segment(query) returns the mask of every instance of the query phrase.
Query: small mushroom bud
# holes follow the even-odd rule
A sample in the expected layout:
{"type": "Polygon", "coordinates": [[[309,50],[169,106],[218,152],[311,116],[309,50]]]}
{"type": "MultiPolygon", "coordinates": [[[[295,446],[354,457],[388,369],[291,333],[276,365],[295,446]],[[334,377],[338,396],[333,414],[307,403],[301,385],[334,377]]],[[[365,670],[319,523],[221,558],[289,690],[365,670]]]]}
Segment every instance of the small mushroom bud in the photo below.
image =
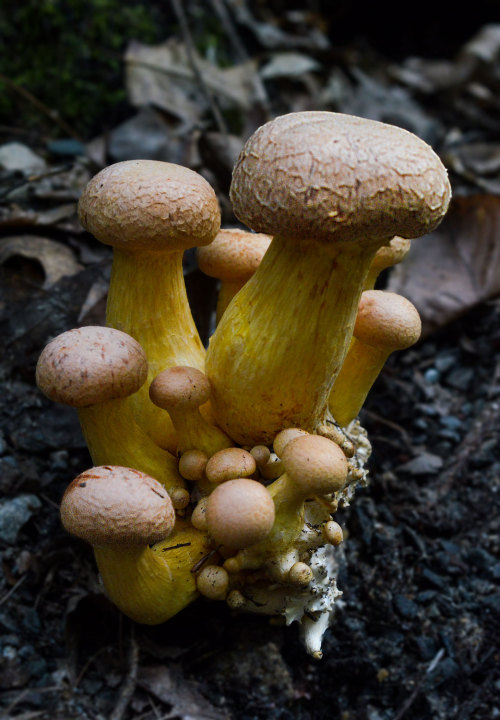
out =
{"type": "Polygon", "coordinates": [[[290,584],[295,585],[299,587],[307,587],[312,579],[313,575],[312,569],[305,563],[300,561],[293,564],[289,571],[288,576],[288,580],[290,584]]]}
{"type": "Polygon", "coordinates": [[[227,595],[229,583],[229,576],[226,570],[222,567],[213,565],[209,565],[204,567],[197,576],[196,581],[198,592],[209,599],[214,600],[223,600],[227,595]]]}
{"type": "Polygon", "coordinates": [[[201,450],[196,449],[192,449],[184,452],[181,456],[179,462],[179,471],[182,477],[191,481],[200,482],[204,480],[205,476],[205,470],[208,460],[208,455],[201,450]]]}
{"type": "Polygon", "coordinates": [[[251,448],[250,453],[254,459],[258,469],[261,473],[269,462],[271,457],[271,451],[267,446],[263,445],[258,445],[251,448]]]}
{"type": "Polygon", "coordinates": [[[221,281],[217,307],[216,318],[218,322],[232,299],[254,273],[258,267],[270,243],[272,238],[267,235],[234,228],[232,229],[221,229],[213,241],[208,245],[197,249],[197,258],[199,267],[202,272],[221,281]]]}
{"type": "Polygon", "coordinates": [[[208,495],[200,499],[193,511],[191,518],[191,524],[197,529],[201,531],[207,531],[207,524],[206,511],[208,499],[208,495]]]}
{"type": "Polygon", "coordinates": [[[285,449],[289,442],[290,442],[298,437],[305,435],[308,435],[307,431],[303,430],[299,428],[286,428],[278,433],[274,439],[273,443],[273,447],[276,454],[281,458],[285,449]]]}
{"type": "Polygon", "coordinates": [[[240,448],[231,447],[219,451],[212,456],[207,463],[205,473],[208,481],[215,484],[219,484],[237,478],[246,478],[252,476],[256,470],[256,462],[251,453],[240,448]]]}
{"type": "Polygon", "coordinates": [[[245,606],[247,602],[243,594],[239,590],[235,589],[230,592],[226,598],[226,602],[229,607],[234,610],[239,609],[245,606]]]}
{"type": "Polygon", "coordinates": [[[206,376],[200,371],[194,368],[181,366],[176,366],[165,370],[155,377],[150,386],[149,393],[151,401],[160,408],[167,410],[177,433],[177,450],[180,455],[188,450],[195,449],[205,452],[209,457],[221,449],[232,446],[232,442],[225,433],[215,426],[210,424],[200,413],[200,407],[210,399],[210,385],[206,376]]]}
{"type": "Polygon", "coordinates": [[[340,426],[345,427],[358,415],[370,389],[381,371],[387,359],[392,352],[408,348],[418,341],[421,331],[421,323],[417,309],[406,298],[390,292],[371,290],[362,294],[355,325],[353,339],[343,366],[332,389],[329,401],[329,407],[333,416],[340,426]]]}
{"type": "Polygon", "coordinates": [[[323,536],[328,543],[334,546],[338,546],[343,540],[343,531],[340,525],[336,521],[331,520],[326,523],[322,526],[322,530],[323,536]]]}
{"type": "Polygon", "coordinates": [[[273,525],[275,514],[275,509],[273,501],[267,489],[261,484],[253,480],[241,478],[227,481],[217,486],[208,499],[206,513],[208,531],[216,543],[222,545],[228,551],[232,551],[252,545],[264,539],[270,532],[273,525]]]}

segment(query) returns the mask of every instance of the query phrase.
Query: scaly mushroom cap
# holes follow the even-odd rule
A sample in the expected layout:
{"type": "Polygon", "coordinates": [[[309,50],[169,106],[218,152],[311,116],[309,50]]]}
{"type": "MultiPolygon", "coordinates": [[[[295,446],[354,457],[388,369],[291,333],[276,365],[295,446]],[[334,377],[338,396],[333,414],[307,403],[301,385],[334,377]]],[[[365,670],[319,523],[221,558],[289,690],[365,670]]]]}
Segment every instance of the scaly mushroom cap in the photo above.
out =
{"type": "Polygon", "coordinates": [[[220,211],[214,191],[204,178],[190,169],[166,162],[147,160],[131,160],[114,164],[102,170],[87,185],[79,201],[79,215],[82,226],[103,243],[127,250],[135,251],[143,248],[152,251],[179,250],[210,243],[218,232],[220,224],[220,211]]]}
{"type": "Polygon", "coordinates": [[[53,401],[76,407],[86,407],[133,394],[143,385],[147,376],[147,361],[143,350],[138,342],[124,332],[106,327],[89,326],[67,331],[53,339],[43,350],[38,360],[36,372],[36,382],[42,392],[53,401]]]}
{"type": "Polygon", "coordinates": [[[68,532],[94,545],[126,547],[153,544],[168,536],[174,528],[175,520],[175,512],[167,491],[158,481],[139,471],[118,466],[102,466],[89,469],[75,478],[66,490],[62,499],[60,511],[63,525],[68,532]]]}
{"type": "Polygon", "coordinates": [[[248,479],[234,479],[218,485],[207,500],[206,513],[207,527],[210,534],[216,542],[228,548],[237,550],[257,543],[268,535],[273,525],[275,514],[275,508],[274,503],[268,491],[263,485],[256,481],[248,479]]]}
{"type": "Polygon", "coordinates": [[[159,407],[168,410],[187,408],[193,409],[199,407],[210,399],[210,384],[205,374],[195,368],[184,366],[174,366],[158,374],[150,385],[149,393],[152,402],[159,407]]]}
{"type": "Polygon", "coordinates": [[[249,477],[255,472],[257,467],[255,459],[251,453],[241,448],[231,447],[219,451],[210,458],[205,469],[205,473],[208,480],[213,483],[221,483],[232,479],[249,477]]]}
{"type": "Polygon", "coordinates": [[[260,234],[235,228],[231,229],[221,229],[211,244],[197,250],[198,265],[204,274],[224,281],[243,282],[249,279],[257,269],[272,239],[269,235],[260,234]]]}
{"type": "Polygon", "coordinates": [[[335,492],[343,487],[346,481],[348,469],[346,457],[340,447],[330,440],[324,437],[316,435],[303,435],[293,440],[286,445],[282,455],[282,460],[286,474],[297,488],[306,494],[319,495],[335,492]]]}
{"type": "Polygon", "coordinates": [[[417,237],[431,231],[441,220],[448,206],[451,192],[446,172],[439,158],[425,142],[401,128],[348,115],[319,111],[288,113],[260,127],[247,142],[234,169],[230,195],[235,215],[250,228],[259,232],[299,239],[350,241],[364,237],[369,241],[395,236],[417,237]]]}
{"type": "Polygon", "coordinates": [[[389,351],[400,350],[410,347],[418,341],[421,333],[421,322],[418,312],[412,303],[405,298],[397,294],[385,291],[369,290],[362,293],[354,330],[354,335],[357,339],[365,344],[380,348],[385,347],[389,351]]]}

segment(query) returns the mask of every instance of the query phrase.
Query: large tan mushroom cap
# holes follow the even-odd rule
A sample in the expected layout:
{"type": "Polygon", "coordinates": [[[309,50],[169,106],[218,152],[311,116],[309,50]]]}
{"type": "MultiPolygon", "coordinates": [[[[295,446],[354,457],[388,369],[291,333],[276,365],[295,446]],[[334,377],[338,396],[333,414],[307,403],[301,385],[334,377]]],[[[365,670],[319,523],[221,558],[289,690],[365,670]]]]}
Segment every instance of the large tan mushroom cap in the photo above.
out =
{"type": "Polygon", "coordinates": [[[143,385],[147,376],[147,362],[145,354],[139,343],[126,333],[112,328],[93,326],[87,326],[64,332],[52,340],[42,352],[37,363],[36,380],[38,386],[44,394],[52,400],[75,407],[85,407],[134,394],[143,385]]]}
{"type": "Polygon", "coordinates": [[[234,479],[218,485],[208,498],[206,510],[207,527],[210,534],[216,542],[235,550],[250,546],[258,542],[268,535],[274,523],[275,511],[274,503],[269,492],[263,485],[256,481],[248,479],[234,479]]]}
{"type": "Polygon", "coordinates": [[[337,491],[343,487],[346,481],[348,469],[346,457],[338,445],[325,437],[316,435],[303,435],[293,440],[286,445],[282,455],[282,461],[287,475],[293,483],[305,493],[322,495],[337,491]]]}
{"type": "Polygon", "coordinates": [[[101,466],[89,469],[74,479],[67,489],[62,499],[60,512],[63,525],[67,531],[94,545],[115,545],[121,547],[152,544],[165,538],[172,532],[175,522],[175,512],[167,491],[159,482],[142,472],[118,466],[101,466]]]}
{"type": "Polygon", "coordinates": [[[101,171],[89,182],[82,195],[79,204],[79,215],[82,225],[99,240],[105,244],[126,250],[146,249],[150,251],[181,250],[210,243],[218,232],[220,225],[220,213],[217,199],[214,191],[204,178],[188,168],[165,162],[149,160],[132,160],[114,164],[101,171]]]}
{"type": "Polygon", "coordinates": [[[410,347],[418,341],[421,333],[421,321],[417,310],[413,304],[405,298],[397,294],[385,291],[369,290],[362,293],[354,330],[354,336],[365,344],[377,347],[383,347],[390,351],[400,350],[410,347]]]}
{"type": "Polygon", "coordinates": [[[175,366],[163,371],[156,376],[150,386],[149,392],[151,400],[157,406],[167,410],[172,410],[186,408],[197,408],[209,400],[210,394],[210,384],[207,377],[200,371],[194,368],[186,366],[175,366]]]}
{"type": "Polygon", "coordinates": [[[414,135],[400,128],[374,121],[337,113],[313,111],[288,114],[277,118],[258,129],[247,142],[234,169],[231,190],[231,199],[236,216],[249,227],[259,232],[299,239],[332,240],[355,240],[363,236],[368,240],[381,240],[397,235],[413,238],[429,232],[440,222],[448,207],[451,191],[445,168],[430,146],[414,135]]]}
{"type": "Polygon", "coordinates": [[[209,276],[217,278],[223,281],[244,282],[250,278],[257,269],[272,239],[269,235],[232,228],[234,229],[221,229],[212,243],[204,247],[198,248],[197,253],[198,264],[203,273],[209,276]]]}

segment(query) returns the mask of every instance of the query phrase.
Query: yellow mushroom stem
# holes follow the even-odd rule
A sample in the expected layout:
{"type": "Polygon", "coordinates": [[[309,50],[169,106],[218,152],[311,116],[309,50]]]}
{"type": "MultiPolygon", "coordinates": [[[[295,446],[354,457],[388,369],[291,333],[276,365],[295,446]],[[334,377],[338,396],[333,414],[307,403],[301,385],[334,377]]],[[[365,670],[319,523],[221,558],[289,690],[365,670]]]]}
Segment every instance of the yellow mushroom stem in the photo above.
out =
{"type": "Polygon", "coordinates": [[[207,275],[220,279],[220,285],[216,314],[216,320],[218,324],[229,303],[253,274],[259,265],[271,241],[271,236],[251,232],[237,228],[220,229],[213,243],[197,249],[197,260],[201,271],[207,275]]]}
{"type": "Polygon", "coordinates": [[[148,392],[149,383],[161,370],[173,365],[186,365],[203,368],[205,352],[191,315],[183,277],[182,258],[185,249],[210,243],[218,232],[220,225],[220,212],[214,191],[202,177],[188,168],[165,162],[146,160],[131,160],[114,164],[104,169],[91,179],[79,200],[79,215],[82,225],[100,241],[114,247],[114,254],[106,317],[107,325],[129,333],[143,346],[149,365],[149,381],[134,398],[133,405],[138,424],[162,447],[175,452],[175,434],[169,420],[149,401],[148,392]]]}
{"type": "Polygon", "coordinates": [[[420,336],[421,324],[417,310],[408,300],[396,294],[382,291],[370,290],[363,293],[358,312],[353,339],[344,363],[331,391],[329,402],[329,408],[334,418],[341,427],[347,426],[359,413],[371,388],[381,371],[390,354],[395,351],[405,349],[416,343],[420,336]]]}
{"type": "Polygon", "coordinates": [[[186,503],[182,501],[177,491],[182,489],[189,500],[189,495],[185,488],[185,484],[179,472],[176,458],[169,452],[156,445],[153,441],[139,426],[135,420],[129,398],[108,401],[96,406],[78,408],[78,414],[83,434],[94,465],[118,465],[137,469],[157,479],[167,490],[170,494],[174,494],[177,499],[172,498],[175,508],[185,507],[186,503]]]}
{"type": "Polygon", "coordinates": [[[323,245],[310,243],[309,252],[304,251],[305,240],[301,247],[293,248],[285,238],[275,237],[255,274],[232,301],[210,342],[206,366],[211,385],[214,414],[219,425],[237,442],[244,445],[269,444],[283,427],[296,426],[313,433],[323,420],[331,384],[341,367],[352,333],[363,282],[377,247],[361,249],[353,243],[339,243],[329,248],[323,245]],[[311,312],[315,305],[326,308],[323,312],[311,312]],[[328,308],[335,308],[334,323],[328,308]]]}
{"type": "Polygon", "coordinates": [[[131,253],[115,248],[108,299],[106,319],[108,325],[123,330],[138,340],[147,352],[148,366],[148,380],[133,399],[133,408],[137,421],[158,445],[176,453],[177,435],[169,417],[151,402],[148,392],[149,385],[162,370],[171,366],[185,365],[204,370],[205,352],[193,320],[187,297],[182,270],[182,251],[163,254],[142,252],[131,253]]]}
{"type": "Polygon", "coordinates": [[[195,576],[192,571],[194,567],[211,549],[207,536],[178,519],[173,535],[151,547],[93,547],[97,564],[107,592],[112,602],[126,615],[136,622],[150,625],[159,624],[168,620],[198,597],[195,576]]]}

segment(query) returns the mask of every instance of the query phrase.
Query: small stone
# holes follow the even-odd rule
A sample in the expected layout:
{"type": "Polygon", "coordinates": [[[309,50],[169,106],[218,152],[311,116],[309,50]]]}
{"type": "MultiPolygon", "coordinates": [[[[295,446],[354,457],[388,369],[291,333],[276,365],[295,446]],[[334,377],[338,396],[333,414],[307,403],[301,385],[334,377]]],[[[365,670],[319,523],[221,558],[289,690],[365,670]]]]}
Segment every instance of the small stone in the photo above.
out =
{"type": "Polygon", "coordinates": [[[445,372],[451,369],[458,361],[458,352],[453,351],[451,352],[445,352],[441,353],[436,357],[434,362],[436,369],[440,372],[445,372]]]}
{"type": "Polygon", "coordinates": [[[15,142],[11,142],[0,146],[0,167],[6,170],[29,173],[34,171],[41,172],[46,169],[46,164],[44,160],[25,145],[15,142]]]}
{"type": "Polygon", "coordinates": [[[426,568],[421,572],[421,580],[432,587],[439,589],[443,589],[446,585],[446,580],[436,573],[426,568]]]}
{"type": "Polygon", "coordinates": [[[418,605],[412,600],[406,596],[402,594],[398,594],[394,596],[394,605],[396,610],[400,616],[406,619],[411,619],[415,618],[418,614],[418,605]]]}
{"type": "Polygon", "coordinates": [[[463,367],[455,370],[448,374],[446,378],[446,384],[456,389],[465,391],[470,387],[474,379],[474,370],[471,368],[463,368],[463,367]]]}
{"type": "Polygon", "coordinates": [[[443,465],[443,460],[440,456],[427,452],[423,452],[415,458],[400,466],[398,469],[413,475],[426,474],[437,474],[443,465]]]}
{"type": "Polygon", "coordinates": [[[439,372],[436,368],[432,367],[428,369],[425,371],[424,376],[425,381],[429,383],[430,384],[436,384],[439,380],[441,376],[439,372]]]}
{"type": "Polygon", "coordinates": [[[11,499],[5,500],[0,503],[0,539],[7,543],[11,544],[15,542],[21,529],[41,507],[41,502],[37,496],[30,494],[28,495],[21,495],[11,499]]]}
{"type": "Polygon", "coordinates": [[[463,430],[463,421],[459,418],[455,416],[442,416],[439,421],[442,426],[448,429],[457,431],[459,430],[463,430]]]}
{"type": "Polygon", "coordinates": [[[428,661],[432,660],[435,656],[437,652],[437,647],[435,641],[431,638],[424,636],[417,636],[415,640],[417,647],[420,656],[423,661],[428,661]]]}
{"type": "Polygon", "coordinates": [[[500,613],[500,592],[497,592],[482,598],[481,599],[481,604],[487,608],[497,613],[500,613]]]}

